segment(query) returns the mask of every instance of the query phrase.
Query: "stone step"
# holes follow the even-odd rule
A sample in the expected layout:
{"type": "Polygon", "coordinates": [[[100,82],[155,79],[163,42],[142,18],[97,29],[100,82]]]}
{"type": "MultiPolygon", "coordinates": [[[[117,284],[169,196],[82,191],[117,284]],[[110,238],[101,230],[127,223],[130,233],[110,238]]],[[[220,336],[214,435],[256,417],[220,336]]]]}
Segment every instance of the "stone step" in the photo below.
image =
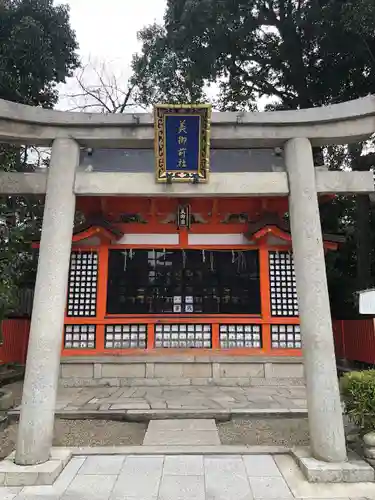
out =
{"type": "Polygon", "coordinates": [[[218,432],[216,425],[215,420],[211,419],[176,419],[174,420],[151,420],[144,438],[143,445],[150,446],[161,445],[168,446],[189,445],[187,446],[206,445],[221,445],[218,432]]]}

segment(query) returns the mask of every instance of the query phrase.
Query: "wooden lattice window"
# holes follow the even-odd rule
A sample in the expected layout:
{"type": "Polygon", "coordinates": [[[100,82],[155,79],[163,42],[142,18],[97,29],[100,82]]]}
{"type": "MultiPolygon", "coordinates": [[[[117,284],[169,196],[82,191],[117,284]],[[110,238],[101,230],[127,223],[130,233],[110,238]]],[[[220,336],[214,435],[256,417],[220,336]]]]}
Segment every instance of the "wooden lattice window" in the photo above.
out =
{"type": "Polygon", "coordinates": [[[301,349],[302,345],[301,340],[301,334],[300,325],[271,325],[271,344],[273,349],[301,349]]]}
{"type": "Polygon", "coordinates": [[[134,324],[130,325],[119,324],[115,325],[105,325],[105,349],[145,349],[147,344],[147,324],[134,324]]]}
{"type": "Polygon", "coordinates": [[[69,272],[67,306],[67,317],[96,317],[96,311],[98,274],[98,257],[96,252],[86,251],[77,251],[71,253],[70,267],[69,272]]]}
{"type": "Polygon", "coordinates": [[[95,349],[96,341],[96,325],[82,324],[77,325],[65,325],[64,332],[64,345],[65,349],[95,349]]]}
{"type": "Polygon", "coordinates": [[[226,348],[262,348],[262,338],[261,325],[243,324],[226,324],[224,325],[220,325],[219,331],[220,339],[220,347],[225,349],[226,348]]]}
{"type": "Polygon", "coordinates": [[[296,283],[294,267],[293,256],[290,252],[284,251],[271,251],[269,254],[269,271],[270,287],[271,309],[271,315],[275,317],[285,316],[288,317],[293,317],[298,316],[298,302],[296,288],[296,283]]]}
{"type": "Polygon", "coordinates": [[[155,326],[155,348],[212,348],[212,329],[210,324],[159,324],[155,326]]]}

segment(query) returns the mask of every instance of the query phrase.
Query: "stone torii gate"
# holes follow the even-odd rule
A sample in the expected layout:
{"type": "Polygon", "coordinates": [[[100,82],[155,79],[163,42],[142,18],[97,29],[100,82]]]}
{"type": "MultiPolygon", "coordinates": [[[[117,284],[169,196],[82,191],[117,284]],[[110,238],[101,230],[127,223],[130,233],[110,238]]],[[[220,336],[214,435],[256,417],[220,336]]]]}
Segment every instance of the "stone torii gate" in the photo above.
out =
{"type": "Polygon", "coordinates": [[[375,130],[375,96],[328,107],[295,111],[256,113],[212,113],[211,142],[213,148],[283,148],[286,166],[286,172],[248,172],[231,174],[212,173],[209,184],[155,184],[153,173],[101,173],[77,171],[81,148],[152,148],[154,139],[153,118],[151,114],[100,115],[50,111],[0,100],[0,142],[53,147],[49,173],[0,173],[0,193],[4,195],[38,194],[46,197],[29,345],[15,463],[21,466],[43,464],[50,459],[59,368],[61,343],[76,196],[92,195],[105,196],[127,195],[148,197],[155,196],[185,197],[194,196],[289,196],[290,216],[303,346],[312,457],[325,462],[343,462],[347,461],[341,406],[337,379],[323,246],[317,195],[333,193],[370,193],[374,191],[372,172],[329,172],[314,168],[312,146],[350,143],[367,139],[375,130]]]}

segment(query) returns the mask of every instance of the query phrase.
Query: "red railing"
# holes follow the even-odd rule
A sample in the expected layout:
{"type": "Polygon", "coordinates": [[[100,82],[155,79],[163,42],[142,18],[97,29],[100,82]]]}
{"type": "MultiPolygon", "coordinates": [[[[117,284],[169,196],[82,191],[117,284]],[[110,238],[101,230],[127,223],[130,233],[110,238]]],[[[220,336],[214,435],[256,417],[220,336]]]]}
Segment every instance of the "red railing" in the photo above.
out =
{"type": "Polygon", "coordinates": [[[371,364],[375,364],[375,334],[374,319],[362,319],[358,320],[333,320],[333,330],[336,354],[337,358],[343,358],[352,361],[356,361],[371,364]]]}
{"type": "Polygon", "coordinates": [[[2,331],[3,343],[0,347],[0,364],[13,363],[25,364],[26,360],[30,325],[30,319],[7,319],[2,322],[2,331]]]}

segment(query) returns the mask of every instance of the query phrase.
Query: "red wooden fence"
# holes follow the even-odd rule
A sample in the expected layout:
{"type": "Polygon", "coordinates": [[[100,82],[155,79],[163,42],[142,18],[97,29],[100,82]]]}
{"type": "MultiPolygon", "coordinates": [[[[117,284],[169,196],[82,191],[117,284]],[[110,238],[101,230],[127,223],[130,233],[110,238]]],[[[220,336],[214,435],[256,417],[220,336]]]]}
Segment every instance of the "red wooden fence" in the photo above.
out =
{"type": "Polygon", "coordinates": [[[362,319],[358,320],[333,320],[333,330],[336,354],[337,358],[343,358],[352,361],[357,361],[370,364],[375,364],[375,334],[374,319],[362,319]]]}
{"type": "Polygon", "coordinates": [[[25,364],[26,360],[28,342],[30,325],[30,319],[7,319],[2,322],[2,329],[3,343],[0,347],[0,364],[13,363],[25,364]]]}

